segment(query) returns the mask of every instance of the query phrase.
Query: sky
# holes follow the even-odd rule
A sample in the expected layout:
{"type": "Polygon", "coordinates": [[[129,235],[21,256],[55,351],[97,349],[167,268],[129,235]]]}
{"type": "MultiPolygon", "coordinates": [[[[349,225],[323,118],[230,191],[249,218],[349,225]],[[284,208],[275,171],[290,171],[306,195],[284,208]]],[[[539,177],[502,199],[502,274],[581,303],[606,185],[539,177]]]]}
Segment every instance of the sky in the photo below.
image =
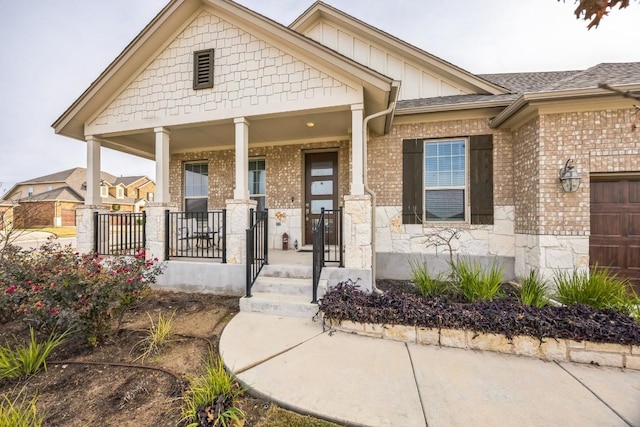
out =
{"type": "MultiPolygon", "coordinates": [[[[86,146],[83,142],[54,134],[51,125],[83,92],[163,7],[168,0],[34,0],[30,1],[0,0],[0,196],[18,182],[78,166],[86,168],[86,146]]],[[[602,62],[640,62],[640,52],[636,44],[640,38],[640,4],[634,2],[625,10],[614,10],[596,29],[586,30],[586,22],[574,18],[574,1],[538,0],[324,0],[329,4],[380,29],[473,73],[493,73],[584,69],[602,62]]],[[[287,26],[312,4],[314,0],[239,0],[237,2],[287,26]]],[[[117,175],[145,175],[155,178],[154,162],[102,148],[102,170],[117,175]]]]}

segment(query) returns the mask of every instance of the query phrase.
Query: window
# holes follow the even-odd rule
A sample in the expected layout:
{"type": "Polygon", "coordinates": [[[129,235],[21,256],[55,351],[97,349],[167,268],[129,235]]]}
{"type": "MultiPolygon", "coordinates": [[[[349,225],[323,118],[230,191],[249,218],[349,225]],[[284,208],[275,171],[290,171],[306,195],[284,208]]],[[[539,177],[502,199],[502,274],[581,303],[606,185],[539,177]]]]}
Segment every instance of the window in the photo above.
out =
{"type": "Polygon", "coordinates": [[[52,190],[52,186],[50,185],[47,186],[47,191],[51,191],[52,190]]]}
{"type": "Polygon", "coordinates": [[[254,159],[249,161],[249,178],[248,176],[250,199],[257,201],[257,210],[264,210],[266,206],[266,178],[265,159],[254,159]]]}
{"type": "Polygon", "coordinates": [[[208,192],[208,167],[207,163],[186,163],[185,168],[185,212],[207,212],[208,192]]]}
{"type": "Polygon", "coordinates": [[[117,187],[116,190],[116,198],[119,199],[123,199],[124,197],[124,189],[121,187],[117,187]]]}
{"type": "Polygon", "coordinates": [[[109,191],[107,186],[105,185],[104,185],[100,187],[100,194],[102,198],[105,198],[109,196],[109,191]]]}
{"type": "Polygon", "coordinates": [[[445,141],[428,141],[424,142],[425,159],[424,164],[425,197],[424,218],[428,221],[465,221],[465,211],[466,153],[466,141],[462,139],[445,141]]]}
{"type": "Polygon", "coordinates": [[[214,77],[213,69],[214,71],[214,49],[203,50],[194,52],[194,66],[193,72],[194,76],[193,85],[194,90],[209,88],[213,88],[214,84],[213,76],[214,77]]]}
{"type": "Polygon", "coordinates": [[[493,135],[475,135],[468,138],[455,138],[444,140],[431,140],[415,139],[403,140],[403,209],[402,216],[404,224],[417,224],[425,222],[458,222],[469,221],[473,224],[493,224],[493,135]]]}
{"type": "Polygon", "coordinates": [[[33,195],[34,191],[33,187],[28,187],[28,197],[34,196],[33,195]]]}
{"type": "Polygon", "coordinates": [[[147,199],[149,202],[153,202],[154,200],[154,193],[152,192],[147,192],[147,199]]]}

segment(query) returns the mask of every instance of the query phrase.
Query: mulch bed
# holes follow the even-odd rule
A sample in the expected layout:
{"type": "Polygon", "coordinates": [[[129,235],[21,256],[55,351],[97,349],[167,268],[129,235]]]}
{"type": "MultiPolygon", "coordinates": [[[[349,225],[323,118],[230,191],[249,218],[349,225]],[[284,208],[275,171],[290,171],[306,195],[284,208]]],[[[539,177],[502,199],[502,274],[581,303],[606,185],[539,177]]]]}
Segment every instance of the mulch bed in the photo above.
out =
{"type": "Polygon", "coordinates": [[[377,281],[378,287],[386,291],[382,294],[367,293],[350,283],[340,284],[328,292],[320,302],[320,309],[326,318],[339,321],[346,320],[361,323],[373,323],[389,325],[406,325],[433,328],[462,329],[476,332],[502,334],[509,338],[518,335],[527,335],[541,340],[545,338],[561,338],[579,341],[640,345],[640,324],[627,314],[614,310],[598,310],[584,305],[535,307],[524,306],[515,298],[513,289],[507,289],[506,296],[489,301],[480,301],[468,303],[441,297],[426,299],[420,296],[413,285],[406,281],[377,281]]]}

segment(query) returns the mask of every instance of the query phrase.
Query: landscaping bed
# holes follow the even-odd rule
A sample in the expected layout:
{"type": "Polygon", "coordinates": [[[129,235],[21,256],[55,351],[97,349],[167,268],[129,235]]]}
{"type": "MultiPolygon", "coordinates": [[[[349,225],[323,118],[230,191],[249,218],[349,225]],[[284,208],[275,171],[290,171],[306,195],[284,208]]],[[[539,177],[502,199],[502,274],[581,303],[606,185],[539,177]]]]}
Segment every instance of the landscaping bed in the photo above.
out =
{"type": "Polygon", "coordinates": [[[513,296],[516,290],[505,284],[505,296],[488,301],[463,302],[444,297],[423,298],[409,281],[378,281],[379,288],[387,290],[382,294],[368,293],[361,290],[355,284],[343,283],[330,290],[320,302],[320,309],[327,319],[386,325],[404,325],[431,328],[457,329],[486,333],[502,334],[508,338],[520,335],[530,336],[541,340],[545,338],[561,338],[573,340],[630,345],[640,345],[640,324],[627,314],[613,309],[599,310],[585,305],[559,306],[548,305],[541,308],[523,305],[513,296]]]}

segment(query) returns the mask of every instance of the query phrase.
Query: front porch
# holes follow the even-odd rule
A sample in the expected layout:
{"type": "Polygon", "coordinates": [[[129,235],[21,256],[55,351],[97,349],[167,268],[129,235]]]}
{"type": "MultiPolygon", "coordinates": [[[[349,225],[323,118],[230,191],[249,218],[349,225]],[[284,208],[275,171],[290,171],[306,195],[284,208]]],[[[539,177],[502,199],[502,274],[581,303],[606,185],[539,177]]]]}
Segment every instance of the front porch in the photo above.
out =
{"type": "Polygon", "coordinates": [[[101,213],[94,207],[84,207],[79,216],[78,249],[84,251],[93,250],[103,256],[146,248],[147,257],[166,261],[167,268],[156,284],[159,289],[188,292],[198,292],[245,296],[241,301],[241,310],[309,317],[317,312],[317,300],[322,297],[328,286],[347,280],[357,281],[366,288],[371,279],[371,271],[344,267],[343,210],[322,211],[314,229],[313,244],[290,249],[274,248],[270,243],[275,235],[269,231],[272,217],[269,210],[255,212],[251,206],[248,211],[249,228],[240,233],[233,227],[238,225],[239,208],[231,203],[230,215],[227,209],[195,214],[153,205],[141,214],[123,214],[101,213]],[[244,251],[243,263],[238,263],[235,257],[226,255],[239,253],[238,244],[244,251]]]}

